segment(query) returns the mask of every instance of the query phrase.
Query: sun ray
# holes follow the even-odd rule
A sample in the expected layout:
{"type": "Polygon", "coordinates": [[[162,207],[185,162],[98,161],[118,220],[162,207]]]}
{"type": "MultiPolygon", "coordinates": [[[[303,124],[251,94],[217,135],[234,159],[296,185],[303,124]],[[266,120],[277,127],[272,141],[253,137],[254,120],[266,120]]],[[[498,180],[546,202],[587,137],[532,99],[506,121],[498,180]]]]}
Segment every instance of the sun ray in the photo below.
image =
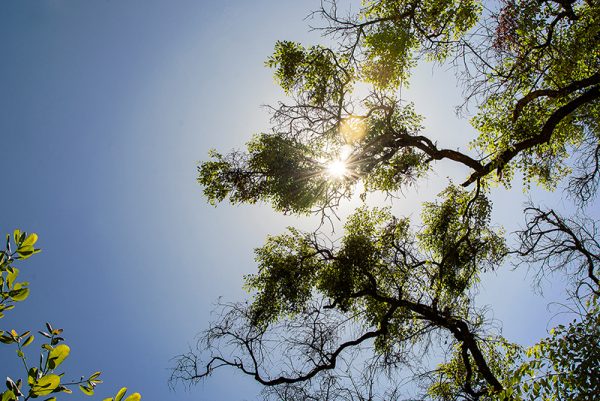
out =
{"type": "Polygon", "coordinates": [[[327,164],[327,173],[329,177],[336,179],[340,179],[346,176],[347,172],[348,172],[347,167],[345,161],[340,159],[341,160],[333,160],[327,164]]]}

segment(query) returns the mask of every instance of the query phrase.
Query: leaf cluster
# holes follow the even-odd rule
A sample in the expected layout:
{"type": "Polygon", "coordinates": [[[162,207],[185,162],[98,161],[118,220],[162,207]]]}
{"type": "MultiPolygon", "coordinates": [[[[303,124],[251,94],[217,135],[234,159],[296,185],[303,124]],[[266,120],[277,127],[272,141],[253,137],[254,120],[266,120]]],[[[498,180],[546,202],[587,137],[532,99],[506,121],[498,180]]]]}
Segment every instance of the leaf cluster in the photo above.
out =
{"type": "MultiPolygon", "coordinates": [[[[72,388],[76,386],[87,396],[93,396],[95,387],[103,381],[99,378],[102,372],[96,372],[87,377],[83,376],[78,380],[72,381],[64,381],[65,373],[57,370],[69,355],[71,350],[62,336],[63,329],[53,327],[50,323],[46,323],[45,329],[38,332],[44,341],[40,346],[41,351],[37,363],[32,365],[29,361],[26,351],[35,340],[35,336],[29,330],[19,334],[16,330],[0,330],[0,344],[16,346],[16,354],[24,368],[27,380],[19,379],[15,381],[8,376],[6,382],[6,390],[0,394],[0,401],[25,401],[30,399],[49,396],[45,401],[56,401],[61,394],[72,394],[72,388]]],[[[5,250],[0,251],[0,311],[4,312],[13,309],[16,302],[24,301],[29,296],[29,282],[16,282],[20,270],[12,265],[17,261],[21,261],[41,251],[34,247],[39,237],[34,233],[28,234],[17,229],[13,231],[12,240],[8,234],[5,250]]],[[[126,399],[126,401],[138,401],[141,397],[136,393],[126,399]]],[[[125,391],[120,396],[116,401],[120,401],[125,391]]],[[[0,313],[0,319],[4,317],[4,313],[0,313]]]]}

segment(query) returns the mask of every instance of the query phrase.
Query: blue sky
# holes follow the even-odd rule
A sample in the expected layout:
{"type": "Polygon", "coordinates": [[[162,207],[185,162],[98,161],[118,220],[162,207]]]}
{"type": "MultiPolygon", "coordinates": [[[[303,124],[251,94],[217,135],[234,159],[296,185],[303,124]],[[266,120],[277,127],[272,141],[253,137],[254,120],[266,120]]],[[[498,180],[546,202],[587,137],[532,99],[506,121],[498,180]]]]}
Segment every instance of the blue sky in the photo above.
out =
{"type": "MultiPolygon", "coordinates": [[[[121,385],[142,393],[144,400],[254,400],[259,387],[233,372],[222,372],[189,392],[170,392],[166,386],[171,358],[193,344],[195,334],[206,327],[215,301],[222,295],[226,301],[243,299],[242,276],[254,271],[252,250],[261,244],[266,235],[278,233],[291,224],[315,228],[317,222],[278,215],[265,206],[207,206],[195,181],[197,161],[204,159],[209,148],[224,150],[242,146],[251,134],[268,128],[268,113],[259,107],[283,96],[263,64],[277,39],[315,41],[318,34],[308,32],[305,17],[320,2],[276,1],[87,1],[0,1],[0,130],[3,152],[0,169],[3,178],[0,223],[2,233],[18,228],[39,234],[42,253],[21,264],[23,276],[31,282],[31,297],[0,322],[3,328],[39,330],[46,320],[63,329],[72,352],[65,366],[69,378],[102,370],[105,383],[96,391],[101,397],[113,395],[121,385]]],[[[493,304],[495,317],[504,321],[505,334],[523,342],[540,337],[545,331],[547,299],[529,298],[530,285],[522,273],[508,271],[489,277],[480,302],[493,304]]],[[[416,72],[414,83],[406,95],[427,118],[428,131],[447,147],[465,146],[473,134],[466,122],[455,117],[452,107],[461,102],[451,74],[424,66],[416,72]]],[[[406,199],[394,202],[397,213],[418,214],[419,199],[430,198],[453,176],[465,173],[443,165],[417,192],[409,191],[406,199]]],[[[511,232],[521,220],[518,206],[525,200],[519,186],[511,191],[496,190],[496,216],[511,232]]],[[[6,346],[0,352],[0,375],[20,377],[10,362],[16,357],[6,346]]],[[[532,194],[552,203],[558,198],[538,191],[532,194]]],[[[560,294],[560,286],[553,286],[549,294],[560,294]]],[[[89,399],[76,393],[70,400],[89,399]]]]}

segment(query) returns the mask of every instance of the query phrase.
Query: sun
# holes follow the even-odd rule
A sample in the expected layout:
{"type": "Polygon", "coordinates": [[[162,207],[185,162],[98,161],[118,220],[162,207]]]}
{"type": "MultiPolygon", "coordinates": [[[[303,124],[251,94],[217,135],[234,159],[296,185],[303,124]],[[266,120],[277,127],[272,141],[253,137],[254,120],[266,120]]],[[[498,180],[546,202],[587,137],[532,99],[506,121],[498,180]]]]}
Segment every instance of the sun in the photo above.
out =
{"type": "Polygon", "coordinates": [[[338,156],[334,158],[327,160],[323,160],[323,164],[325,173],[330,179],[337,179],[339,180],[347,177],[350,175],[349,160],[353,150],[350,145],[346,144],[339,149],[338,156]]]}
{"type": "Polygon", "coordinates": [[[340,179],[347,175],[347,166],[344,160],[335,160],[330,162],[327,166],[327,174],[332,178],[340,179]]]}

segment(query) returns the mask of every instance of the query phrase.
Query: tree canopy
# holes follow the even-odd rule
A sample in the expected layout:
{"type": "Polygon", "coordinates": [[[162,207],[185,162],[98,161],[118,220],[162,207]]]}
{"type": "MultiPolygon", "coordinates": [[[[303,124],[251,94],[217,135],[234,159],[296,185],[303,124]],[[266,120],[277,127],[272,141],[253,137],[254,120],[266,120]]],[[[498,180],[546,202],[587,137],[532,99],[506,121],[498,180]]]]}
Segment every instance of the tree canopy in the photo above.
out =
{"type": "Polygon", "coordinates": [[[599,271],[600,247],[596,223],[585,212],[595,197],[600,170],[600,5],[597,1],[509,0],[490,2],[463,0],[364,0],[358,13],[346,15],[335,2],[324,2],[316,13],[323,25],[319,29],[336,44],[330,47],[279,41],[266,63],[289,99],[272,107],[272,131],[255,135],[244,150],[223,154],[213,150],[198,169],[198,180],[212,205],[227,199],[233,204],[267,202],[278,212],[328,215],[361,187],[364,194],[380,192],[395,196],[408,185],[418,185],[443,159],[464,166],[468,174],[441,192],[436,200],[423,200],[420,226],[386,208],[361,207],[346,221],[343,238],[335,242],[320,232],[307,233],[291,228],[287,234],[269,237],[256,252],[258,271],[245,277],[252,299],[247,303],[223,305],[222,316],[204,333],[198,349],[178,357],[172,380],[194,383],[222,367],[234,367],[265,385],[264,398],[290,400],[393,400],[406,398],[406,379],[417,386],[419,399],[446,400],[541,400],[560,399],[591,400],[600,393],[599,271]],[[570,324],[557,326],[535,345],[524,348],[491,328],[484,309],[474,307],[475,288],[482,274],[509,262],[538,271],[537,275],[563,274],[577,315],[570,324]],[[474,110],[470,121],[477,134],[467,152],[441,147],[428,135],[421,116],[401,98],[399,89],[409,84],[413,67],[422,62],[453,66],[464,88],[463,112],[474,110]],[[569,217],[533,204],[526,206],[524,228],[516,234],[517,246],[508,246],[503,229],[491,220],[490,194],[494,186],[510,186],[518,172],[527,184],[553,189],[564,186],[576,212],[569,217]],[[434,353],[441,361],[429,367],[424,356],[434,353]]]}

